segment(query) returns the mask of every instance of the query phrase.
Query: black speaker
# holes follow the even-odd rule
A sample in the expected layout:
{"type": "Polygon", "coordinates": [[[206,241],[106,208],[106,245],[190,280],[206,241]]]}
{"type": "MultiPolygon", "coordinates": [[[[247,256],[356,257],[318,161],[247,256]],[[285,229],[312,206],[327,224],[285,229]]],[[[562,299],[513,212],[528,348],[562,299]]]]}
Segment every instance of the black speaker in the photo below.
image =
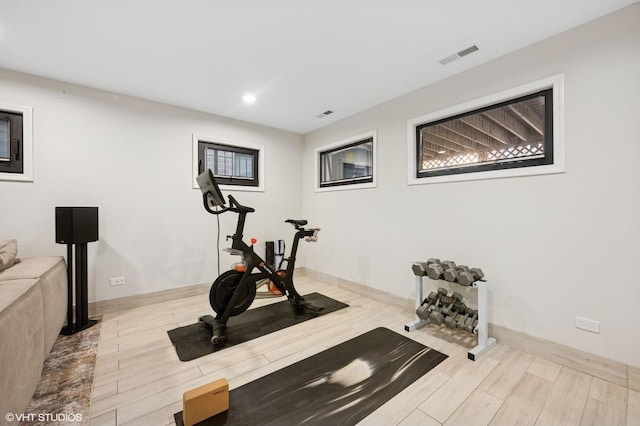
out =
{"type": "Polygon", "coordinates": [[[98,240],[98,207],[55,207],[56,227],[56,243],[63,244],[79,244],[91,242],[98,240]]]}

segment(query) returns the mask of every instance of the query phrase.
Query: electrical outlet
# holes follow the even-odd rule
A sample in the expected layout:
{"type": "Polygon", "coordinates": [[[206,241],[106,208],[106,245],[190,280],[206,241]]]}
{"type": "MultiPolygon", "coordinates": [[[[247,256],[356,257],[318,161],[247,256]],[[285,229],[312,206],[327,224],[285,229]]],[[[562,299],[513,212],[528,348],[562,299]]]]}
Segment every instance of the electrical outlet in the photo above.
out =
{"type": "Polygon", "coordinates": [[[581,329],[592,332],[598,334],[600,333],[600,322],[598,321],[576,316],[575,323],[575,328],[581,329]]]}
{"type": "Polygon", "coordinates": [[[110,279],[110,286],[120,286],[125,284],[125,277],[115,277],[110,279]]]}

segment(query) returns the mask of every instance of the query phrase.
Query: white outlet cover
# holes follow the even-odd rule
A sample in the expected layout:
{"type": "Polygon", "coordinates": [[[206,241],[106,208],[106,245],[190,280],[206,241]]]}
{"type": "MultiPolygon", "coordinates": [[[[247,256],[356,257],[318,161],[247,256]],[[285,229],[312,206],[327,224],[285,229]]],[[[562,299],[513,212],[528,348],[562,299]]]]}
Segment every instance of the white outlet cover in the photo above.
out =
{"type": "Polygon", "coordinates": [[[125,284],[125,278],[123,277],[113,277],[115,278],[110,278],[110,286],[120,286],[125,284]]]}

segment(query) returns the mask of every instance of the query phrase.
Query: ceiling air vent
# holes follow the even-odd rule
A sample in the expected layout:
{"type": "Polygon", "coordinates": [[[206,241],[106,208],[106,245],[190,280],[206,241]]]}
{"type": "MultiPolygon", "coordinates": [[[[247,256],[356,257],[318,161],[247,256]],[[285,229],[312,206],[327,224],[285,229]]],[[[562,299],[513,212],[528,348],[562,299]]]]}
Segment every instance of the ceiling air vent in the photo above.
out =
{"type": "Polygon", "coordinates": [[[328,110],[316,116],[318,118],[322,118],[327,116],[334,113],[333,112],[332,110],[328,110]]]}
{"type": "Polygon", "coordinates": [[[476,45],[472,45],[472,46],[462,50],[439,61],[442,65],[445,65],[460,58],[468,55],[474,52],[479,50],[479,49],[476,45]]]}

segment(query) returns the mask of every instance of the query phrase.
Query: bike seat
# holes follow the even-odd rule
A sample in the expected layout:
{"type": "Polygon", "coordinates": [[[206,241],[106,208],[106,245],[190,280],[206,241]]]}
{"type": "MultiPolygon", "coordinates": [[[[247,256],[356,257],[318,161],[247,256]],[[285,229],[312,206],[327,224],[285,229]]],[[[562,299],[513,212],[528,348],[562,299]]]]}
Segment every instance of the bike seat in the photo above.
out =
{"type": "Polygon", "coordinates": [[[306,225],[309,222],[306,220],[297,220],[289,219],[285,221],[285,223],[289,223],[296,227],[298,227],[306,225]]]}

